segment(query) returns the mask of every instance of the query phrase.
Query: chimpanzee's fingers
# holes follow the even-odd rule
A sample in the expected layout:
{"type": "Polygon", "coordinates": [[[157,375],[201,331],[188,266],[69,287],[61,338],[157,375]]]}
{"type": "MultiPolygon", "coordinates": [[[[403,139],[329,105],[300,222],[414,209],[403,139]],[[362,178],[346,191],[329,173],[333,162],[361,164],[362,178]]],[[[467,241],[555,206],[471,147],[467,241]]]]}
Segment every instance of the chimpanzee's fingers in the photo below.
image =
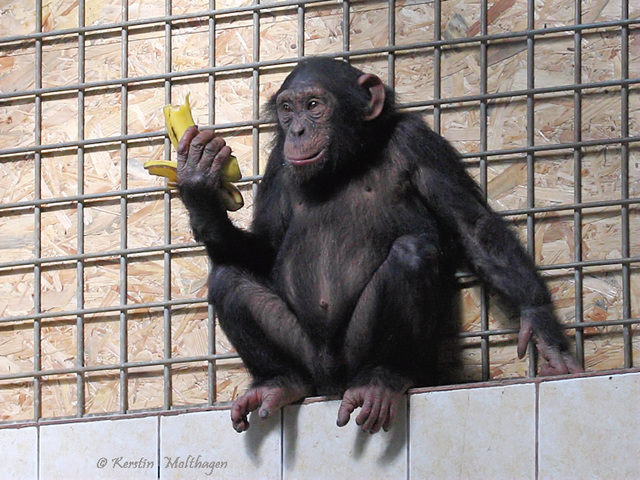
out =
{"type": "Polygon", "coordinates": [[[248,429],[250,425],[248,419],[247,399],[245,397],[241,397],[235,401],[231,409],[231,415],[232,425],[235,430],[240,433],[248,429]]]}
{"type": "Polygon", "coordinates": [[[541,376],[556,375],[560,375],[570,373],[579,373],[584,371],[580,364],[577,361],[568,351],[562,351],[557,347],[548,345],[547,343],[539,339],[536,344],[538,350],[543,358],[549,363],[541,367],[540,372],[541,376]]]}
{"type": "Polygon", "coordinates": [[[541,355],[548,363],[540,367],[540,376],[560,375],[568,373],[568,369],[561,353],[558,348],[551,348],[538,342],[536,345],[541,355]]]}
{"type": "Polygon", "coordinates": [[[366,399],[360,413],[359,414],[356,419],[356,423],[360,426],[363,432],[371,432],[380,414],[382,401],[380,394],[370,392],[366,394],[366,399]]]}
{"type": "Polygon", "coordinates": [[[386,392],[380,400],[380,407],[377,416],[374,418],[375,422],[372,427],[368,429],[369,433],[373,434],[379,432],[383,427],[386,423],[388,419],[390,414],[389,412],[392,401],[388,394],[386,392]]]}
{"type": "Polygon", "coordinates": [[[247,417],[246,416],[242,416],[231,420],[233,421],[232,422],[233,429],[237,431],[235,432],[241,433],[247,430],[250,426],[250,424],[247,417]]]}
{"type": "MultiPolygon", "coordinates": [[[[229,158],[231,154],[231,148],[223,143],[223,145],[213,158],[209,170],[209,175],[216,178],[220,175],[220,171],[229,158]]],[[[224,142],[224,140],[220,139],[221,140],[224,142]]]]}
{"type": "Polygon", "coordinates": [[[262,403],[258,412],[261,419],[266,419],[270,417],[273,412],[277,412],[279,410],[283,407],[291,403],[291,397],[286,395],[278,394],[272,392],[268,392],[262,395],[262,403]]]}
{"type": "Polygon", "coordinates": [[[189,147],[186,161],[187,171],[195,171],[202,159],[205,149],[205,148],[210,141],[216,137],[212,130],[205,130],[198,133],[192,140],[189,147]]]}
{"type": "Polygon", "coordinates": [[[343,427],[349,422],[350,416],[358,406],[359,407],[362,403],[361,399],[357,398],[348,391],[346,391],[338,411],[337,424],[339,427],[343,427]]]}
{"type": "Polygon", "coordinates": [[[189,126],[185,131],[182,137],[179,141],[177,149],[178,158],[182,158],[186,159],[189,149],[190,144],[194,137],[198,135],[199,131],[196,126],[189,126]]]}
{"type": "Polygon", "coordinates": [[[356,418],[356,424],[360,426],[364,426],[363,425],[369,417],[371,413],[374,406],[373,400],[370,394],[365,394],[363,403],[361,401],[361,409],[359,413],[356,418]]]}
{"type": "Polygon", "coordinates": [[[382,427],[385,432],[389,431],[397,415],[397,413],[399,401],[393,401],[395,402],[391,402],[391,404],[389,408],[389,414],[387,418],[382,427]]]}
{"type": "Polygon", "coordinates": [[[260,393],[257,389],[251,389],[238,398],[233,404],[231,410],[231,417],[233,426],[236,431],[241,432],[246,430],[249,428],[250,424],[248,420],[248,415],[253,411],[259,408],[262,403],[262,399],[260,393]]]}
{"type": "Polygon", "coordinates": [[[518,345],[517,350],[518,358],[520,359],[524,358],[528,344],[532,340],[533,336],[533,330],[530,322],[526,320],[522,320],[518,338],[518,345]]]}
{"type": "Polygon", "coordinates": [[[199,132],[196,126],[192,126],[187,128],[187,129],[180,140],[177,148],[177,152],[178,172],[183,171],[186,166],[187,161],[187,157],[192,140],[198,135],[199,132]]]}
{"type": "Polygon", "coordinates": [[[226,143],[224,139],[220,137],[213,137],[206,144],[201,158],[197,167],[199,171],[207,173],[209,175],[217,175],[217,174],[221,168],[222,164],[219,160],[217,160],[222,149],[226,147],[226,143]]]}
{"type": "Polygon", "coordinates": [[[568,373],[579,373],[585,371],[572,354],[566,351],[561,351],[558,346],[550,345],[538,336],[535,336],[530,322],[526,320],[522,320],[518,341],[518,356],[521,360],[526,353],[529,342],[535,339],[537,349],[540,355],[549,363],[540,367],[540,375],[544,376],[555,375],[560,375],[568,373]]]}
{"type": "Polygon", "coordinates": [[[569,373],[581,373],[585,371],[584,369],[577,360],[571,353],[567,352],[563,352],[562,354],[569,371],[569,373]]]}

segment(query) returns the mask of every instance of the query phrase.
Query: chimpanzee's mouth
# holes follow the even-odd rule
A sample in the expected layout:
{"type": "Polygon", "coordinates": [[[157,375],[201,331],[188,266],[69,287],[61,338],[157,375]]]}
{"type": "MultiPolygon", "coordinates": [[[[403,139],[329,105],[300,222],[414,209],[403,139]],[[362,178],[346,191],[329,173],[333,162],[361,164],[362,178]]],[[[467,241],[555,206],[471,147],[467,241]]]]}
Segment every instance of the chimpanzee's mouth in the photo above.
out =
{"type": "Polygon", "coordinates": [[[322,149],[322,150],[308,157],[286,157],[287,161],[288,161],[294,165],[298,166],[302,166],[314,163],[320,160],[324,156],[326,149],[322,149]]]}

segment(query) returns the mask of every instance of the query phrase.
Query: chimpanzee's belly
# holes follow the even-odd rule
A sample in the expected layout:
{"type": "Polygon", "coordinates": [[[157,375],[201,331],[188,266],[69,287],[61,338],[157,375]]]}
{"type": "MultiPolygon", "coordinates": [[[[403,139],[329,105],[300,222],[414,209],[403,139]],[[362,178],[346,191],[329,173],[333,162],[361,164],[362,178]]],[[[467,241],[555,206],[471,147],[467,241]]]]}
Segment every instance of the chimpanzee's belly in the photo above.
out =
{"type": "Polygon", "coordinates": [[[296,235],[291,235],[291,240],[283,245],[279,283],[287,300],[300,320],[309,325],[317,324],[319,328],[336,328],[350,317],[360,295],[370,278],[385,259],[390,248],[389,241],[354,234],[346,225],[340,225],[344,228],[300,232],[296,235]]]}
{"type": "Polygon", "coordinates": [[[387,257],[394,241],[402,235],[435,229],[435,225],[425,207],[411,196],[390,192],[388,184],[378,189],[365,186],[363,194],[334,199],[325,205],[308,205],[298,208],[287,232],[276,262],[276,285],[304,327],[313,335],[319,338],[333,338],[336,331],[346,326],[365,286],[387,257]]]}

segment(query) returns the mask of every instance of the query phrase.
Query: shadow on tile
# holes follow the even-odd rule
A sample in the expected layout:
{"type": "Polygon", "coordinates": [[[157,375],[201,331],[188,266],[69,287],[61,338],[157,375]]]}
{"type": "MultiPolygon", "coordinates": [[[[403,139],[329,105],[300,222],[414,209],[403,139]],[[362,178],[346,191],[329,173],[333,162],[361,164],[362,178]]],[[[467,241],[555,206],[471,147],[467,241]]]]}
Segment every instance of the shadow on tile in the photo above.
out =
{"type": "MultiPolygon", "coordinates": [[[[275,430],[279,430],[281,425],[281,415],[278,411],[278,413],[265,420],[261,419],[257,412],[252,412],[249,417],[251,428],[242,434],[244,446],[247,457],[256,467],[260,467],[266,462],[273,462],[274,458],[264,458],[260,453],[264,451],[262,447],[266,440],[270,438],[275,430]]],[[[228,428],[232,428],[230,422],[228,428]]]]}
{"type": "Polygon", "coordinates": [[[335,480],[339,478],[397,478],[406,472],[407,432],[407,417],[406,402],[404,402],[390,431],[373,434],[363,433],[355,423],[355,415],[345,427],[340,428],[336,424],[339,401],[327,401],[287,407],[284,413],[283,443],[285,466],[285,479],[302,478],[306,479],[319,478],[331,478],[335,480]]]}

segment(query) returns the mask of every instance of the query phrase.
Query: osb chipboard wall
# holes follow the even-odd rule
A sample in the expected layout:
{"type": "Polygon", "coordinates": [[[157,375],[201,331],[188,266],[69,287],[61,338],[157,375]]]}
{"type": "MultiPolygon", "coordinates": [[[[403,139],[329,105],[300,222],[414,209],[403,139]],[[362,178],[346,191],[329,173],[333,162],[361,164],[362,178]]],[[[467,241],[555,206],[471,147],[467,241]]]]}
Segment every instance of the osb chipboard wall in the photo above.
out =
{"type": "MultiPolygon", "coordinates": [[[[272,2],[255,17],[248,1],[177,1],[128,1],[125,19],[122,1],[90,0],[84,7],[84,24],[97,30],[81,30],[78,1],[66,0],[42,4],[42,32],[63,32],[41,39],[41,85],[37,84],[38,45],[32,37],[0,44],[0,316],[0,375],[25,374],[22,378],[0,380],[0,419],[33,420],[35,397],[41,395],[41,416],[50,417],[191,405],[230,400],[244,390],[249,380],[238,358],[215,359],[234,351],[218,327],[212,329],[206,302],[207,257],[190,235],[187,216],[178,198],[141,167],[145,161],[174,155],[165,144],[162,110],[168,91],[176,104],[189,92],[197,124],[218,126],[239,159],[245,176],[253,178],[264,170],[272,129],[260,122],[260,106],[275,91],[299,55],[338,54],[348,47],[353,65],[376,74],[395,87],[400,102],[418,111],[462,152],[475,179],[484,183],[492,207],[510,213],[524,242],[533,239],[535,259],[548,278],[560,319],[565,323],[590,322],[578,339],[588,370],[620,368],[632,353],[637,357],[640,280],[638,272],[640,172],[640,52],[639,7],[630,3],[627,46],[624,50],[620,24],[620,1],[582,2],[582,24],[601,24],[581,32],[580,81],[595,87],[581,90],[579,124],[574,113],[574,89],[562,87],[576,83],[574,31],[561,29],[575,23],[574,1],[556,0],[535,5],[533,29],[558,29],[557,33],[535,35],[533,85],[529,85],[526,36],[489,40],[485,63],[479,41],[442,46],[439,73],[435,61],[436,10],[434,2],[349,1],[348,36],[343,32],[344,2],[309,2],[304,8],[302,39],[299,8],[272,2]],[[535,94],[533,144],[545,148],[536,152],[532,178],[527,168],[527,96],[518,93],[530,87],[542,90],[535,94]],[[621,120],[624,64],[628,64],[628,125],[621,120]],[[37,392],[32,378],[39,357],[40,369],[60,372],[43,378],[37,392]],[[577,141],[586,142],[580,152],[577,182],[574,148],[552,148],[577,141]],[[482,102],[473,96],[497,94],[486,102],[486,139],[482,102]],[[574,267],[554,268],[577,260],[585,261],[577,278],[574,267]],[[57,146],[37,152],[36,125],[41,124],[40,144],[57,146]],[[535,213],[534,230],[529,233],[524,212],[535,213]],[[124,377],[117,366],[124,361],[133,363],[124,377]],[[92,367],[78,380],[74,367],[92,367]],[[159,18],[172,14],[169,32],[159,18]],[[620,137],[632,138],[623,154],[620,137]],[[395,50],[391,62],[387,49],[392,39],[395,50]],[[43,89],[40,108],[33,93],[43,89]],[[624,242],[627,217],[630,242],[624,242]],[[625,188],[630,202],[620,203],[625,188]],[[175,303],[170,310],[161,308],[169,300],[175,303]],[[585,203],[587,208],[562,207],[585,203]],[[477,156],[482,150],[499,154],[477,156]],[[628,174],[621,168],[628,158],[628,174]]],[[[529,362],[515,360],[515,334],[490,335],[485,342],[474,333],[482,328],[481,290],[476,286],[461,291],[463,345],[462,380],[526,376],[529,362]]],[[[441,38],[452,42],[482,35],[480,0],[441,2],[441,38]]],[[[488,2],[487,35],[521,32],[530,27],[526,0],[488,2]]],[[[9,0],[1,4],[0,37],[30,35],[37,30],[35,5],[9,0]]],[[[487,322],[490,331],[513,327],[501,308],[491,308],[487,322]]],[[[247,206],[232,217],[243,226],[251,219],[252,184],[242,186],[247,206]]]]}

